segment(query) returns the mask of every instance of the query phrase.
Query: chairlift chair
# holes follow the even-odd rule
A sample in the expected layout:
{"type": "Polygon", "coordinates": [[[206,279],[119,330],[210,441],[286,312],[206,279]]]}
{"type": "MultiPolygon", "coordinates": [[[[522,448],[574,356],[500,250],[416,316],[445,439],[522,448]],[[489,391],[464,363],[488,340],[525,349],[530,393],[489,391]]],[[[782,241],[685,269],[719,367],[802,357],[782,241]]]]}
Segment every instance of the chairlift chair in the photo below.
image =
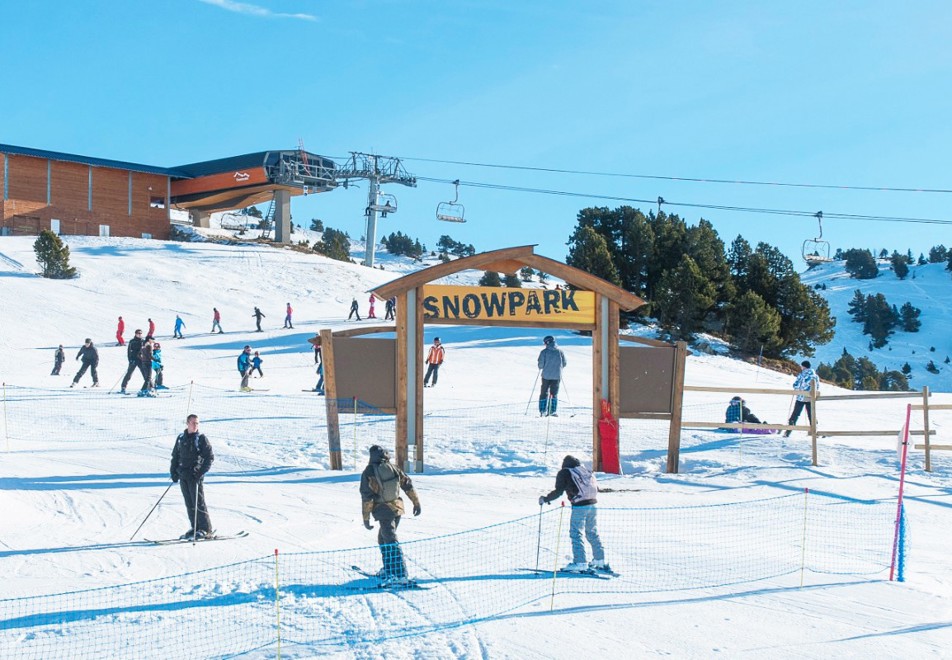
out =
{"type": "Polygon", "coordinates": [[[465,210],[463,205],[458,202],[458,194],[459,180],[455,180],[453,183],[455,187],[455,191],[454,200],[450,202],[442,202],[438,204],[436,212],[437,219],[441,221],[450,222],[462,223],[466,222],[465,217],[465,210]]]}
{"type": "Polygon", "coordinates": [[[367,215],[369,215],[369,211],[372,210],[379,212],[384,219],[389,213],[393,213],[397,211],[397,200],[395,196],[391,194],[382,193],[378,193],[376,203],[368,207],[367,211],[367,215]]]}
{"type": "Polygon", "coordinates": [[[829,263],[833,261],[830,255],[830,245],[828,241],[822,240],[823,233],[822,226],[822,219],[823,215],[822,210],[813,215],[817,218],[819,226],[819,236],[814,239],[808,239],[803,242],[802,251],[802,255],[805,262],[811,267],[825,263],[829,263]]]}

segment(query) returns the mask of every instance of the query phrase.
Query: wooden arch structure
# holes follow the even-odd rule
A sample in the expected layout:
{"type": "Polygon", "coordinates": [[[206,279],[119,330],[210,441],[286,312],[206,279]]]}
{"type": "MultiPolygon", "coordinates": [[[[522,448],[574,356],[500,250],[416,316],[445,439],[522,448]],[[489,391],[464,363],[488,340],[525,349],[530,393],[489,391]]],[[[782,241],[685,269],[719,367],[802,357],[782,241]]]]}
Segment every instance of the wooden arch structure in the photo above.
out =
{"type": "Polygon", "coordinates": [[[608,400],[614,412],[620,398],[619,345],[619,312],[633,310],[645,304],[644,300],[596,276],[558,261],[536,254],[530,245],[486,252],[433,266],[372,289],[373,294],[384,300],[394,297],[397,301],[395,364],[396,368],[396,463],[418,472],[423,472],[423,382],[419,357],[422,353],[424,324],[542,327],[590,331],[593,338],[593,467],[602,468],[597,430],[601,399],[608,400]],[[456,299],[456,309],[462,314],[443,313],[453,309],[453,304],[438,305],[439,289],[447,288],[429,284],[457,272],[468,270],[493,271],[516,275],[524,266],[563,279],[573,290],[504,289],[480,287],[450,287],[472,292],[456,299]],[[473,314],[466,304],[479,305],[480,295],[496,297],[498,303],[504,293],[518,296],[521,291],[524,305],[517,313],[514,299],[496,306],[497,314],[489,316],[473,314]],[[573,304],[577,295],[580,305],[573,304]]]}

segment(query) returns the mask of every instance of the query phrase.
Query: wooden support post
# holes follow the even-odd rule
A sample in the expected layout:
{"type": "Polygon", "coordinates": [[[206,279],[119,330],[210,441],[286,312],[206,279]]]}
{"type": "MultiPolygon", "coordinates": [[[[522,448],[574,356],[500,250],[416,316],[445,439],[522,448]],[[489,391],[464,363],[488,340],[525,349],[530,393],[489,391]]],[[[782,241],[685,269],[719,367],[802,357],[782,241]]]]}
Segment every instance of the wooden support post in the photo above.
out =
{"type": "Polygon", "coordinates": [[[592,402],[592,470],[597,472],[603,469],[601,457],[600,438],[598,430],[598,422],[600,418],[601,399],[606,397],[606,375],[604,371],[604,362],[605,346],[608,341],[603,296],[595,293],[595,328],[592,334],[593,397],[592,402]]]}
{"type": "MultiPolygon", "coordinates": [[[[422,374],[417,373],[417,376],[412,384],[416,392],[414,413],[416,418],[411,439],[415,449],[413,458],[414,462],[413,468],[415,473],[422,473],[424,469],[424,410],[423,381],[422,374]]],[[[415,317],[414,327],[415,331],[415,346],[409,358],[414,360],[417,368],[422,368],[424,340],[423,286],[421,286],[413,290],[407,292],[407,315],[413,313],[415,317]]]]}
{"type": "Polygon", "coordinates": [[[325,401],[327,422],[328,444],[330,468],[334,470],[343,470],[342,463],[340,429],[336,386],[333,341],[333,332],[328,329],[320,330],[325,390],[325,401]]]}
{"type": "Polygon", "coordinates": [[[675,345],[674,366],[672,380],[672,406],[670,422],[666,472],[671,474],[678,473],[679,469],[680,438],[681,432],[683,397],[687,346],[684,341],[678,341],[675,345]]]}
{"type": "Polygon", "coordinates": [[[924,386],[922,390],[923,404],[923,417],[925,440],[925,470],[931,473],[931,448],[929,410],[929,390],[928,386],[924,386]]]}
{"type": "Polygon", "coordinates": [[[815,380],[811,382],[810,399],[810,412],[809,417],[810,429],[810,433],[812,441],[812,466],[818,466],[817,433],[817,381],[815,380]]]}

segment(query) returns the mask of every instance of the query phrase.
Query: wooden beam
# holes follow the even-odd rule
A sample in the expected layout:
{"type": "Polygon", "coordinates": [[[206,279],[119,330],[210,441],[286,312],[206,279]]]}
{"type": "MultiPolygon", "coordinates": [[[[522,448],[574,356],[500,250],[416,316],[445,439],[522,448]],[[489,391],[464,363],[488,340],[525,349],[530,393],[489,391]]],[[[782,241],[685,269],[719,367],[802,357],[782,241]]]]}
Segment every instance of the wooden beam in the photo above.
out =
{"type": "Polygon", "coordinates": [[[782,395],[791,395],[802,394],[801,390],[785,389],[755,388],[737,388],[725,387],[703,386],[685,385],[683,389],[686,391],[705,392],[717,392],[730,393],[734,392],[745,393],[775,394],[782,395]]]}
{"type": "Polygon", "coordinates": [[[629,311],[636,309],[646,303],[643,299],[599,277],[582,270],[544,256],[532,254],[522,260],[529,266],[560,278],[577,288],[597,292],[618,303],[620,308],[629,311]]]}
{"type": "Polygon", "coordinates": [[[685,341],[677,341],[676,346],[673,380],[672,409],[669,427],[669,436],[666,469],[666,473],[678,473],[679,468],[680,439],[682,420],[682,415],[685,369],[687,347],[685,341]]]}
{"type": "Polygon", "coordinates": [[[404,293],[397,296],[397,307],[400,311],[396,316],[396,366],[397,382],[396,401],[397,409],[396,413],[395,444],[395,464],[403,469],[406,464],[408,439],[408,401],[407,397],[408,385],[408,347],[407,336],[406,301],[407,295],[404,293]]]}
{"type": "Polygon", "coordinates": [[[334,332],[334,337],[344,337],[344,338],[360,336],[369,334],[386,333],[393,333],[397,331],[396,326],[376,326],[366,327],[362,326],[362,327],[339,330],[334,332]]]}
{"type": "MultiPolygon", "coordinates": [[[[952,450],[952,445],[941,445],[933,444],[929,446],[931,450],[952,450]]],[[[923,444],[916,444],[913,446],[917,449],[925,449],[927,445],[923,444]]]]}
{"type": "MultiPolygon", "coordinates": [[[[424,411],[423,374],[418,374],[417,381],[410,386],[415,387],[416,395],[416,406],[414,412],[416,419],[415,429],[416,433],[415,440],[414,472],[419,473],[424,471],[424,411]]],[[[425,346],[424,339],[424,329],[423,308],[421,303],[423,295],[423,286],[416,288],[416,302],[415,308],[416,320],[416,347],[417,353],[409,355],[409,359],[416,359],[417,367],[421,367],[423,357],[420,353],[425,346]]]]}
{"type": "Polygon", "coordinates": [[[320,333],[322,349],[323,372],[325,384],[325,404],[327,423],[329,462],[332,470],[342,470],[341,442],[335,372],[335,365],[333,339],[333,331],[329,329],[322,329],[320,333]]]}

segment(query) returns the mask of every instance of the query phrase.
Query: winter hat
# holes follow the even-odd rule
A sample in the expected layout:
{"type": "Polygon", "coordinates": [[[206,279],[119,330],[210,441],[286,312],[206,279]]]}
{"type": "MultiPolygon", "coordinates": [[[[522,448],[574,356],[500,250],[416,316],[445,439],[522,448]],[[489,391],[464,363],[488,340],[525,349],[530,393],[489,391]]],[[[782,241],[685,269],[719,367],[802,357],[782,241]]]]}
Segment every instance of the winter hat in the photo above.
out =
{"type": "Polygon", "coordinates": [[[92,342],[91,338],[85,338],[84,343],[92,343],[92,342]]]}
{"type": "Polygon", "coordinates": [[[544,337],[543,341],[545,345],[552,345],[556,342],[555,341],[554,337],[550,335],[544,337]]]}
{"type": "Polygon", "coordinates": [[[733,402],[742,400],[740,396],[735,396],[730,400],[733,402]]]}
{"type": "Polygon", "coordinates": [[[371,463],[381,463],[389,460],[389,454],[382,446],[374,444],[369,449],[369,458],[371,463]]]}
{"type": "Polygon", "coordinates": [[[806,360],[805,359],[802,363],[801,361],[801,366],[805,368],[809,368],[812,366],[811,365],[810,361],[806,360]]]}
{"type": "Polygon", "coordinates": [[[160,349],[161,347],[160,343],[156,342],[155,342],[153,346],[154,349],[160,349]]]}
{"type": "Polygon", "coordinates": [[[580,461],[572,455],[566,455],[562,463],[562,468],[570,468],[577,467],[581,465],[580,461]]]}

